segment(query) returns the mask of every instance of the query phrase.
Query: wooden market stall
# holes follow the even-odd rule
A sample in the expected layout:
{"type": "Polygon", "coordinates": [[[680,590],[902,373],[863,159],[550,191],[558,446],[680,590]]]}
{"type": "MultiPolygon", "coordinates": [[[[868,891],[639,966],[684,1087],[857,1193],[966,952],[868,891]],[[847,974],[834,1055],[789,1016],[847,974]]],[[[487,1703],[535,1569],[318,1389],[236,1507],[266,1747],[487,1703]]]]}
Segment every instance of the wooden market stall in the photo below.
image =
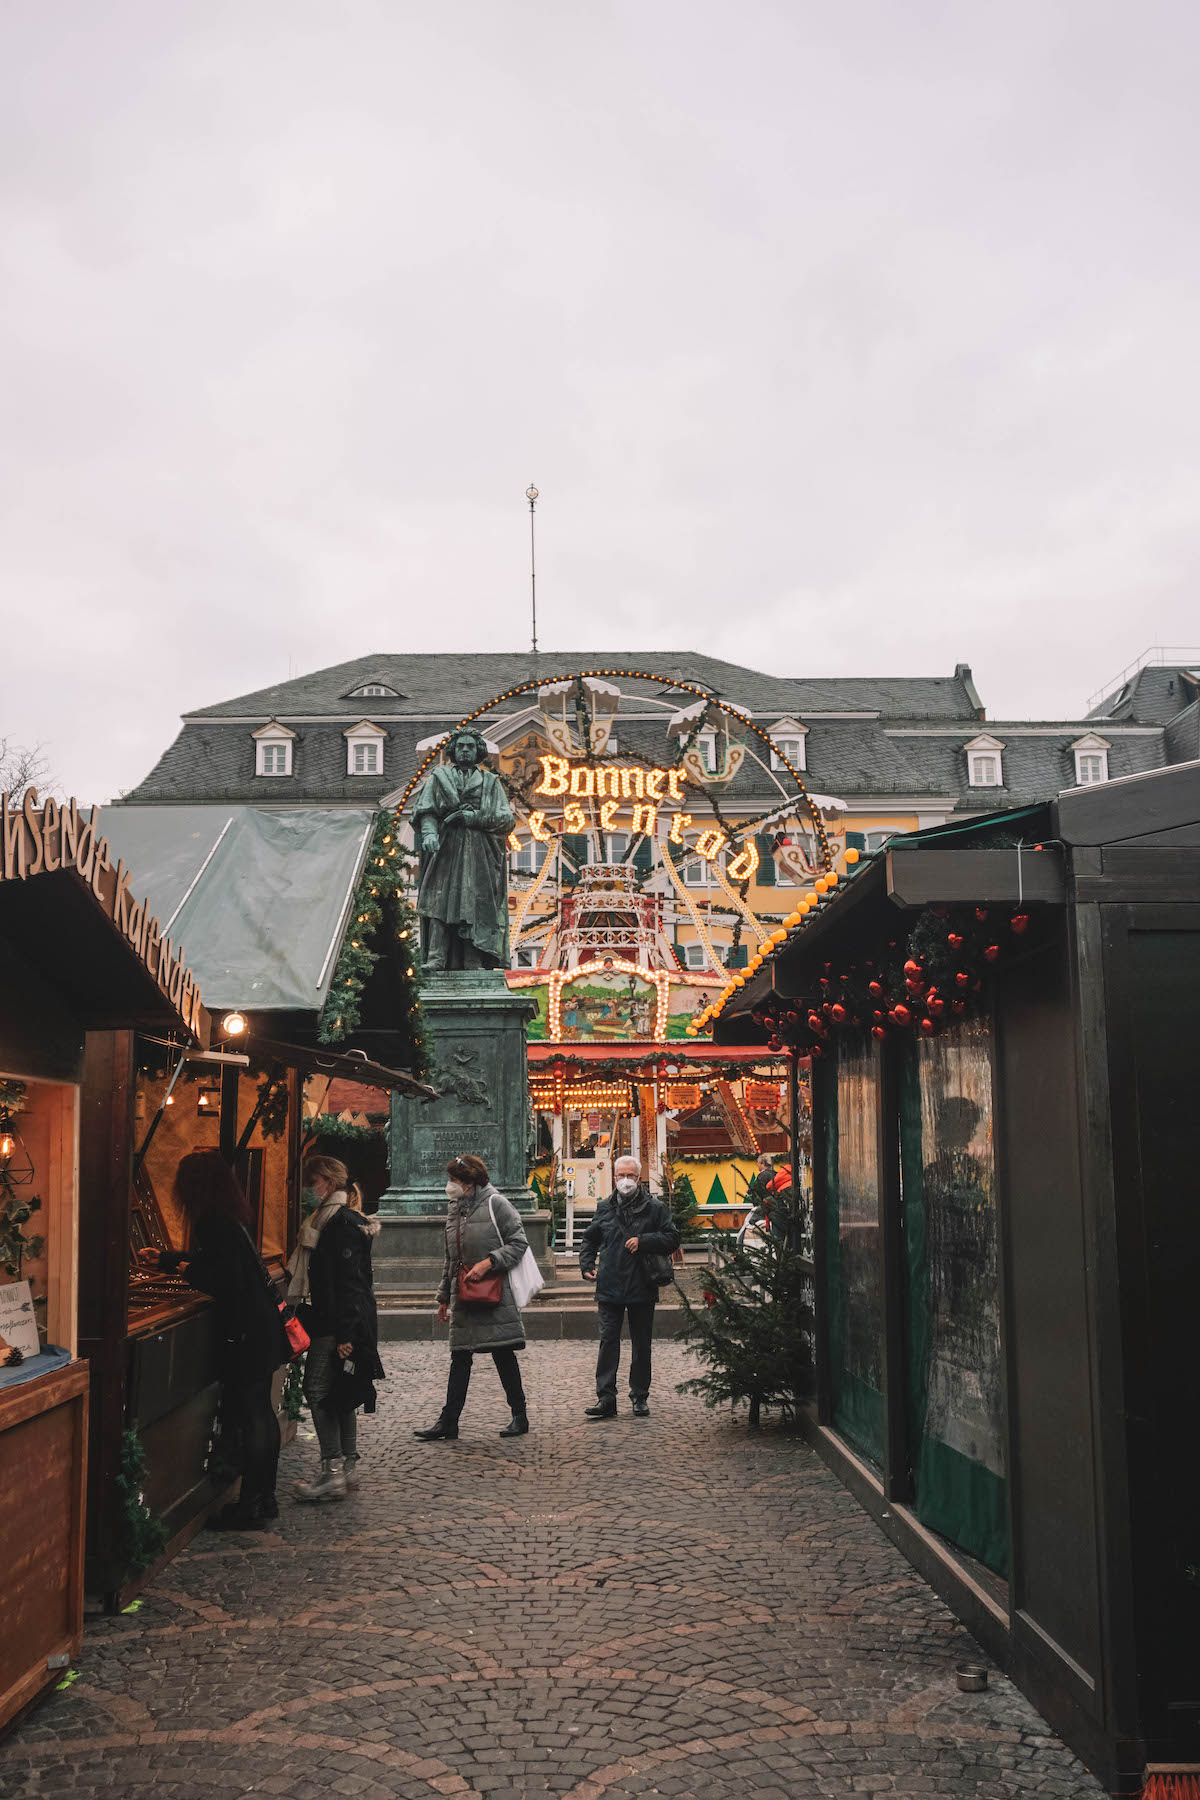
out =
{"type": "Polygon", "coordinates": [[[813,1055],[814,1209],[819,1380],[818,1447],[850,1487],[1114,1794],[1139,1794],[1147,1765],[1200,1765],[1200,1212],[1195,1203],[1200,1030],[1200,763],[1061,794],[1055,803],[895,841],[815,912],[723,1008],[717,1035],[738,1042],[766,1031],[813,1055]]]}
{"type": "Polygon", "coordinates": [[[236,1170],[251,1207],[251,1234],[268,1267],[279,1274],[296,1241],[301,1205],[301,1157],[309,1083],[319,1103],[336,1076],[428,1098],[433,1091],[405,1075],[315,1042],[341,958],[377,816],[369,809],[117,807],[103,809],[100,822],[123,853],[147,867],[153,899],[188,944],[191,962],[214,1008],[214,1050],[184,1055],[160,1033],[113,1033],[90,1043],[84,1071],[83,1171],[95,1201],[87,1216],[80,1332],[93,1368],[93,1444],[86,1576],[88,1591],[117,1607],[145,1564],[132,1556],[124,1504],[116,1479],[132,1453],[144,1462],[141,1488],[168,1554],[185,1543],[229,1490],[233,1464],[220,1436],[218,1353],[211,1306],[182,1279],[138,1266],[140,1248],[183,1248],[185,1225],[172,1200],[173,1175],[183,1154],[217,1148],[236,1170]]]}
{"type": "Polygon", "coordinates": [[[39,805],[32,791],[19,809],[0,796],[0,1520],[0,1549],[8,1576],[0,1590],[0,1729],[57,1678],[80,1646],[83,1613],[89,1374],[77,1324],[81,1230],[90,1198],[80,1187],[78,1149],[87,1045],[92,1036],[138,1027],[174,1035],[179,1043],[206,1043],[209,1023],[194,978],[142,899],[135,899],[128,872],[77,803],[39,805]]]}

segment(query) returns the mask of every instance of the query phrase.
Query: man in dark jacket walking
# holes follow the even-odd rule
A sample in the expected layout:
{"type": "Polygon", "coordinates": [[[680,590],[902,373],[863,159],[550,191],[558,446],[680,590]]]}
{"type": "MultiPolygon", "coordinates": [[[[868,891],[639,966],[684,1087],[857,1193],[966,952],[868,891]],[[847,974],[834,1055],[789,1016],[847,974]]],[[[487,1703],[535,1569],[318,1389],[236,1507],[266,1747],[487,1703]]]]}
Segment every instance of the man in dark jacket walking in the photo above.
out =
{"type": "Polygon", "coordinates": [[[624,1156],[615,1165],[616,1193],[601,1204],[581,1240],[580,1267],[584,1279],[595,1281],[600,1322],[600,1340],[596,1376],[597,1404],[584,1412],[593,1421],[617,1416],[617,1380],[623,1319],[628,1315],[631,1355],[629,1385],[634,1417],[649,1417],[648,1395],[651,1383],[651,1349],[658,1288],[647,1267],[648,1257],[672,1255],[681,1241],[667,1205],[655,1198],[641,1179],[638,1159],[624,1156]]]}

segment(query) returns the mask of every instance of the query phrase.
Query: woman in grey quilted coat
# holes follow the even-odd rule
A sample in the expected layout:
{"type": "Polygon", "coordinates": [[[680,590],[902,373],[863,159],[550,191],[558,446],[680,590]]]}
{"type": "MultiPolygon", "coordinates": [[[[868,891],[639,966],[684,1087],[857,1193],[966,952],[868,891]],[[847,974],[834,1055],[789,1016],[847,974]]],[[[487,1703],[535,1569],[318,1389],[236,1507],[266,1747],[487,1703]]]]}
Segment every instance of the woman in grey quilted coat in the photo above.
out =
{"type": "Polygon", "coordinates": [[[516,1208],[491,1185],[486,1164],[476,1155],[463,1155],[448,1163],[445,1265],[437,1298],[439,1322],[449,1320],[451,1361],[445,1406],[434,1426],[413,1432],[415,1437],[426,1442],[456,1439],[471,1377],[472,1359],[476,1353],[491,1353],[512,1412],[511,1423],[500,1432],[501,1437],[516,1437],[529,1432],[527,1405],[516,1354],[526,1346],[521,1315],[512,1292],[509,1274],[524,1258],[528,1243],[516,1208]],[[458,1293],[458,1269],[465,1270],[468,1284],[483,1282],[499,1270],[502,1278],[501,1297],[497,1305],[465,1300],[458,1293]]]}

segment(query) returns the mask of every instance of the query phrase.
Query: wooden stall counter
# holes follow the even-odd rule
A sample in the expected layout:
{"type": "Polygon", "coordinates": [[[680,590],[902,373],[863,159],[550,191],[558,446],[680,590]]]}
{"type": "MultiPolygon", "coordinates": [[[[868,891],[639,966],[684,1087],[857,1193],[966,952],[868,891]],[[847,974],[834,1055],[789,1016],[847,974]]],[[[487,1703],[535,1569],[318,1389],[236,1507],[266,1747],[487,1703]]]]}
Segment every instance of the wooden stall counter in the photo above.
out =
{"type": "Polygon", "coordinates": [[[4,1631],[0,1636],[0,1731],[44,1689],[58,1680],[79,1649],[82,1636],[84,1526],[88,1423],[88,1367],[84,1361],[64,1359],[59,1367],[28,1379],[16,1380],[17,1370],[0,1373],[0,1565],[5,1571],[4,1631]]]}

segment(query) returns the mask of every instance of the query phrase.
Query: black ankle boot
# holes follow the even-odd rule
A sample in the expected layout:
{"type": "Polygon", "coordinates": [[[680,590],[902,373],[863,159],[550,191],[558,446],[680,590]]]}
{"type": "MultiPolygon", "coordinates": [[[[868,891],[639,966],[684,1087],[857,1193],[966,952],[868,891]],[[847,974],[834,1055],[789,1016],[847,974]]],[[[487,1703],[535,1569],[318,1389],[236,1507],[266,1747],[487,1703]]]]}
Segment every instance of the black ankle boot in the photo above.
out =
{"type": "Polygon", "coordinates": [[[413,1434],[416,1439],[427,1442],[443,1440],[453,1440],[458,1438],[459,1433],[457,1424],[450,1424],[440,1419],[433,1427],[423,1430],[415,1430],[413,1434]]]}
{"type": "Polygon", "coordinates": [[[509,1425],[501,1430],[498,1435],[503,1438],[514,1438],[528,1433],[530,1428],[527,1412],[514,1413],[509,1425]]]}

